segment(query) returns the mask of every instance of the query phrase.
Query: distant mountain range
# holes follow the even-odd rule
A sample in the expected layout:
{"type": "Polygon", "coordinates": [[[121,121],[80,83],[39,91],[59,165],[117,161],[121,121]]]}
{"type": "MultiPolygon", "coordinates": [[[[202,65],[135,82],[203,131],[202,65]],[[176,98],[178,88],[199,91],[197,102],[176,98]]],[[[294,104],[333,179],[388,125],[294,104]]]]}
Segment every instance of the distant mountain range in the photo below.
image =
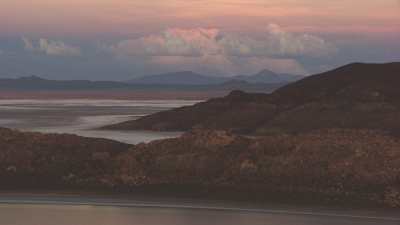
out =
{"type": "Polygon", "coordinates": [[[252,75],[241,75],[233,77],[233,79],[238,80],[245,81],[249,83],[288,83],[296,81],[304,78],[304,76],[300,75],[287,74],[275,73],[271,71],[266,69],[267,70],[260,71],[259,73],[252,75]]]}
{"type": "Polygon", "coordinates": [[[78,80],[49,80],[36,76],[30,76],[28,77],[23,77],[15,79],[0,79],[0,90],[88,90],[111,89],[126,89],[131,87],[131,85],[126,83],[121,82],[109,81],[100,81],[78,80]]]}
{"type": "Polygon", "coordinates": [[[219,84],[230,83],[233,81],[243,81],[252,84],[268,84],[287,83],[295,81],[304,78],[304,76],[287,74],[283,74],[275,73],[269,70],[265,70],[253,75],[241,75],[230,77],[217,77],[204,75],[195,73],[191,71],[184,71],[172,73],[161,74],[144,76],[127,81],[127,82],[132,84],[159,85],[215,85],[219,84]]]}
{"type": "Polygon", "coordinates": [[[228,81],[228,79],[221,77],[215,77],[198,74],[191,71],[180,71],[182,72],[168,73],[164,74],[150,75],[137,78],[127,81],[127,82],[132,84],[151,85],[214,85],[224,83],[228,81]]]}
{"type": "Polygon", "coordinates": [[[124,82],[110,81],[71,80],[50,80],[35,76],[31,76],[14,79],[0,79],[0,90],[14,90],[18,91],[23,90],[29,91],[36,90],[174,90],[207,91],[211,90],[216,91],[224,91],[239,90],[253,92],[269,92],[289,83],[302,78],[302,76],[291,75],[287,74],[278,74],[265,70],[257,74],[245,76],[244,75],[231,77],[216,77],[203,75],[188,71],[145,76],[124,82]]]}

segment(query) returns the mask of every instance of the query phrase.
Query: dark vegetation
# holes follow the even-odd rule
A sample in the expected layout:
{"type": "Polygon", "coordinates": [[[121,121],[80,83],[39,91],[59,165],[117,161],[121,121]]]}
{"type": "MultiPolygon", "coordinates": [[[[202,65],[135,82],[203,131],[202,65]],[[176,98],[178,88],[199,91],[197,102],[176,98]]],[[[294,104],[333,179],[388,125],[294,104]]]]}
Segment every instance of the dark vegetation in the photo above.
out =
{"type": "Polygon", "coordinates": [[[128,149],[129,145],[107,140],[85,138],[72,135],[45,134],[35,133],[28,133],[2,128],[0,128],[0,186],[3,188],[20,188],[25,187],[36,188],[51,188],[60,187],[65,185],[72,186],[76,184],[89,185],[93,185],[98,184],[98,178],[112,168],[108,160],[128,149]],[[74,179],[74,183],[68,182],[74,179]]]}

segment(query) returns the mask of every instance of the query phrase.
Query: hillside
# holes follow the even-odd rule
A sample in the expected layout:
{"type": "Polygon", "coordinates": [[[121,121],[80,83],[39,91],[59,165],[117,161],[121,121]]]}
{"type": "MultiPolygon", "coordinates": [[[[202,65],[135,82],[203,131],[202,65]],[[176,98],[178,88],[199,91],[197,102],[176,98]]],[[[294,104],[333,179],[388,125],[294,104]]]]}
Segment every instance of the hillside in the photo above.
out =
{"type": "Polygon", "coordinates": [[[159,113],[145,117],[135,121],[131,121],[106,127],[108,129],[133,129],[156,130],[189,130],[194,127],[199,127],[211,129],[228,129],[237,133],[256,134],[265,134],[273,132],[294,132],[305,131],[322,128],[364,128],[381,129],[396,133],[400,132],[400,112],[399,108],[400,90],[397,86],[400,80],[400,63],[391,63],[387,64],[352,64],[324,73],[308,77],[304,79],[281,88],[271,94],[252,94],[235,91],[223,98],[214,99],[192,106],[159,113]]]}
{"type": "MultiPolygon", "coordinates": [[[[180,138],[154,142],[147,145],[139,145],[117,157],[116,162],[119,168],[109,183],[125,186],[153,186],[166,185],[178,187],[194,187],[198,194],[205,191],[208,195],[223,196],[233,199],[238,198],[256,200],[281,200],[315,202],[339,202],[350,203],[360,202],[380,204],[388,206],[400,207],[400,182],[399,178],[400,158],[400,140],[381,132],[366,130],[326,129],[294,135],[278,134],[254,138],[239,136],[223,131],[213,131],[195,130],[186,134],[180,138]]],[[[183,192],[189,189],[181,188],[183,192]]]]}
{"type": "Polygon", "coordinates": [[[74,135],[67,135],[31,133],[21,132],[0,127],[0,185],[2,189],[26,188],[31,189],[39,188],[45,190],[53,188],[65,188],[77,186],[85,187],[88,186],[99,186],[100,176],[109,171],[113,167],[108,163],[113,157],[128,149],[129,145],[102,139],[95,139],[79,137],[74,135]]]}
{"type": "Polygon", "coordinates": [[[312,202],[316,203],[329,202],[375,204],[400,208],[400,184],[398,173],[400,166],[400,140],[381,132],[366,130],[326,129],[295,135],[276,134],[262,137],[252,138],[235,135],[225,131],[194,130],[178,138],[131,146],[101,139],[82,138],[72,135],[25,133],[0,128],[0,182],[1,190],[84,190],[94,192],[101,190],[107,190],[116,193],[137,191],[152,195],[163,193],[172,196],[179,195],[267,201],[312,202]]]}

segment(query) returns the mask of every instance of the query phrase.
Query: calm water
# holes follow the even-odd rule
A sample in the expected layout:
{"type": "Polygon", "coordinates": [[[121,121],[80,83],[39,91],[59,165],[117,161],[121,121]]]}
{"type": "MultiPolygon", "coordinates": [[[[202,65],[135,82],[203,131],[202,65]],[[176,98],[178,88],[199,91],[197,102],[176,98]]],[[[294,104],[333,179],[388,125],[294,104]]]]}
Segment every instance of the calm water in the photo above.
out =
{"type": "Polygon", "coordinates": [[[393,213],[377,213],[343,210],[339,211],[325,210],[296,209],[280,207],[252,208],[243,208],[236,206],[226,206],[218,204],[178,203],[173,201],[169,204],[165,202],[157,203],[126,201],[119,202],[106,200],[86,199],[30,199],[25,196],[24,200],[9,198],[0,198],[0,225],[124,225],[241,225],[363,225],[400,225],[400,219],[399,214],[393,213]]]}
{"type": "Polygon", "coordinates": [[[69,133],[87,137],[93,137],[106,138],[132,144],[136,144],[142,142],[148,142],[154,140],[179,136],[181,133],[173,132],[156,132],[134,131],[111,131],[97,130],[96,128],[106,125],[138,118],[145,115],[177,107],[194,104],[196,101],[168,100],[141,101],[119,100],[91,100],[80,99],[76,100],[0,100],[0,127],[14,128],[26,131],[34,131],[52,133],[69,133]]]}

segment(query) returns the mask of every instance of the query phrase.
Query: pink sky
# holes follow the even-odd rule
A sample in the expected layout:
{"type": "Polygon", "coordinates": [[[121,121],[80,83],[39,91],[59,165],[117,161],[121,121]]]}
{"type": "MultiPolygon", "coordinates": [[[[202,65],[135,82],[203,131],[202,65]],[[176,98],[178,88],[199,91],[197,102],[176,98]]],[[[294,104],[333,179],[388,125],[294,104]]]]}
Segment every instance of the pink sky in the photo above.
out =
{"type": "Polygon", "coordinates": [[[289,30],[300,32],[319,32],[342,33],[364,32],[371,34],[391,34],[400,32],[400,0],[157,0],[151,1],[133,0],[3,0],[0,3],[0,35],[28,34],[42,36],[56,36],[83,37],[101,34],[113,36],[152,33],[169,28],[194,28],[198,27],[223,29],[228,30],[250,32],[271,23],[277,23],[289,30]]]}
{"type": "Polygon", "coordinates": [[[68,77],[98,79],[110,79],[110,74],[114,74],[113,79],[128,79],[134,75],[138,75],[189,70],[200,73],[226,76],[238,74],[251,74],[266,69],[284,73],[307,74],[319,72],[352,62],[384,62],[400,60],[400,0],[0,0],[0,66],[5,74],[16,76],[27,73],[46,74],[50,77],[68,77]]]}

